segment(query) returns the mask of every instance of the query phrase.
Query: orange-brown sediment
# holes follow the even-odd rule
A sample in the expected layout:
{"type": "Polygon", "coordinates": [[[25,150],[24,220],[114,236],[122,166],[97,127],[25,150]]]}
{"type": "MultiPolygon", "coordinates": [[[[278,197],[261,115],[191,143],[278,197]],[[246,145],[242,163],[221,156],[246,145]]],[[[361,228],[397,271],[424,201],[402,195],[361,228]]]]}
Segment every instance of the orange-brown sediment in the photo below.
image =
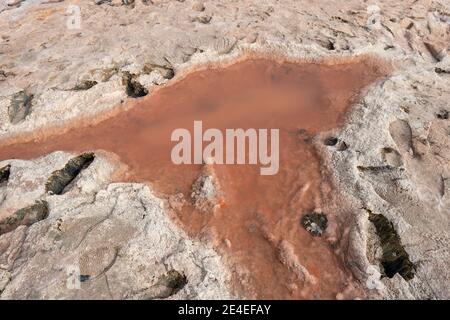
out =
{"type": "MultiPolygon", "coordinates": [[[[280,129],[280,168],[278,174],[271,176],[260,176],[259,165],[214,165],[224,197],[224,205],[214,213],[198,212],[189,204],[174,215],[191,236],[214,235],[212,242],[217,250],[227,257],[233,271],[233,287],[237,293],[252,297],[271,299],[335,298],[337,293],[345,291],[353,281],[341,258],[324,238],[313,237],[300,226],[302,214],[323,206],[335,196],[330,182],[310,139],[319,133],[341,126],[350,107],[363,88],[384,74],[370,59],[333,64],[277,62],[261,58],[241,61],[226,67],[197,71],[135,103],[132,108],[93,125],[86,124],[61,134],[55,134],[30,142],[17,142],[0,146],[0,159],[33,158],[56,150],[79,151],[103,149],[117,154],[129,167],[127,181],[150,182],[158,192],[169,195],[181,192],[189,199],[193,182],[201,170],[201,165],[173,165],[170,156],[174,143],[170,141],[172,130],[185,127],[192,132],[194,120],[202,120],[204,128],[280,129]],[[301,276],[302,265],[316,281],[309,281],[301,276]]],[[[352,298],[358,291],[347,291],[343,297],[352,298]]]]}

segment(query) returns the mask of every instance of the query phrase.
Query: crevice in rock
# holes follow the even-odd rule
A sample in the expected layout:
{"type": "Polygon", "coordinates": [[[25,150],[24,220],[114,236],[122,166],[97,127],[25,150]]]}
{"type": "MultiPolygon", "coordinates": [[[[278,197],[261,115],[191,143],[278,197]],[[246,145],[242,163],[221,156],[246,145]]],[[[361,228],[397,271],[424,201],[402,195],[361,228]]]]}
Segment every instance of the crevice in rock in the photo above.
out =
{"type": "Polygon", "coordinates": [[[122,84],[125,85],[126,94],[130,97],[135,98],[146,96],[148,94],[148,90],[142,86],[142,84],[135,79],[137,75],[133,75],[128,72],[123,72],[122,79],[122,84]]]}
{"type": "Polygon", "coordinates": [[[70,160],[69,160],[63,169],[57,170],[53,172],[47,181],[45,188],[45,192],[53,194],[62,194],[65,188],[81,171],[89,166],[93,161],[95,157],[94,153],[84,153],[70,160]]]}
{"type": "Polygon", "coordinates": [[[338,142],[336,146],[336,150],[339,151],[344,151],[348,149],[349,148],[348,144],[344,141],[342,141],[342,140],[338,142]]]}
{"type": "Polygon", "coordinates": [[[151,285],[136,292],[132,293],[132,299],[147,300],[162,299],[166,299],[170,297],[178,292],[185,287],[188,282],[186,276],[182,273],[174,269],[171,269],[166,273],[160,276],[155,284],[151,285]]]}
{"type": "Polygon", "coordinates": [[[89,280],[90,280],[91,276],[89,275],[81,274],[79,277],[79,281],[81,282],[85,282],[89,280]]]}
{"type": "Polygon", "coordinates": [[[338,139],[335,137],[328,137],[323,140],[323,144],[327,146],[334,146],[338,143],[338,139]]]}
{"type": "Polygon", "coordinates": [[[172,269],[165,274],[160,277],[158,281],[157,286],[162,286],[161,290],[158,295],[155,296],[154,299],[165,299],[175,294],[183,288],[188,283],[186,276],[176,270],[172,269]]]}
{"type": "Polygon", "coordinates": [[[0,168],[0,186],[4,183],[8,181],[10,174],[10,165],[3,166],[5,167],[0,168]]]}
{"type": "Polygon", "coordinates": [[[314,213],[309,213],[304,215],[301,220],[301,223],[304,228],[313,236],[321,236],[326,229],[328,225],[328,220],[325,214],[317,212],[312,212],[314,213]]]}
{"type": "Polygon", "coordinates": [[[449,118],[449,111],[448,111],[444,109],[440,109],[442,110],[438,110],[440,111],[436,113],[436,117],[441,120],[448,120],[449,118]]]}
{"type": "Polygon", "coordinates": [[[369,219],[375,227],[376,231],[381,243],[382,251],[381,263],[383,267],[385,275],[391,279],[396,273],[400,274],[406,281],[413,279],[415,272],[415,265],[410,260],[408,254],[402,245],[401,240],[392,223],[386,217],[381,214],[375,214],[366,208],[369,214],[369,219]]]}
{"type": "Polygon", "coordinates": [[[48,217],[48,205],[46,201],[40,200],[34,204],[24,208],[20,209],[10,216],[0,220],[0,235],[10,232],[22,225],[29,226],[48,217]]]}

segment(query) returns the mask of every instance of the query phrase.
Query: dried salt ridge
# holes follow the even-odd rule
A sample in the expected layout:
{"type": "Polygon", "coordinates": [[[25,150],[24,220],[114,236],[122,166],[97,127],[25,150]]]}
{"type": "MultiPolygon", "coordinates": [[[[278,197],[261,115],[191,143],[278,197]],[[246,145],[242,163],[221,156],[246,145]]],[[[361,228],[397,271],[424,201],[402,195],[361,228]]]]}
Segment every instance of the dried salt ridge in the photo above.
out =
{"type": "MultiPolygon", "coordinates": [[[[130,72],[150,92],[173,76],[201,62],[234,57],[249,48],[278,53],[292,57],[322,58],[372,53],[394,61],[398,68],[388,79],[365,90],[342,129],[325,134],[319,139],[299,131],[301,139],[316,141],[323,160],[341,193],[350,203],[327,207],[315,206],[311,211],[320,207],[326,215],[341,210],[349,213],[345,226],[349,236],[348,248],[343,250],[346,261],[370,298],[387,298],[428,299],[449,297],[449,241],[448,134],[449,67],[448,54],[450,9],[446,1],[416,1],[412,4],[378,1],[379,10],[357,0],[340,3],[300,1],[284,1],[282,7],[277,3],[250,1],[245,8],[239,3],[209,2],[200,7],[189,1],[135,1],[133,5],[110,6],[106,3],[98,5],[90,1],[70,1],[79,5],[83,13],[82,30],[69,30],[61,26],[66,25],[66,2],[44,4],[39,1],[24,0],[12,5],[0,4],[2,60],[0,67],[0,133],[2,139],[23,134],[30,138],[34,129],[70,123],[71,119],[120,109],[120,102],[128,97],[121,78],[124,71],[130,72]],[[391,223],[416,269],[414,278],[407,281],[397,274],[380,279],[384,287],[377,290],[367,288],[370,266],[379,266],[381,271],[382,245],[366,209],[376,214],[383,214],[391,223]],[[34,96],[23,120],[11,124],[8,112],[14,94],[22,91],[34,96]],[[320,147],[323,140],[330,136],[339,139],[335,145],[320,147]],[[96,81],[97,85],[85,86],[81,84],[96,81]]],[[[46,157],[33,160],[33,167],[28,161],[10,160],[0,162],[0,169],[11,164],[9,181],[0,183],[1,214],[10,214],[24,206],[31,205],[45,193],[44,185],[51,173],[62,168],[75,153],[63,157],[58,153],[51,158],[46,157]]],[[[65,196],[77,194],[73,207],[89,215],[92,194],[107,187],[111,171],[102,169],[114,167],[95,160],[64,195],[53,197],[62,201],[50,204],[50,216],[30,227],[31,231],[48,222],[63,208],[65,196]],[[90,195],[89,202],[79,200],[90,195]]],[[[3,272],[5,263],[1,261],[0,292],[6,287],[9,296],[19,285],[18,269],[3,272]]],[[[8,250],[1,244],[0,259],[16,251],[21,245],[13,245],[8,250]]],[[[334,225],[331,221],[323,238],[333,241],[334,225]]],[[[177,192],[174,204],[192,201],[177,192]]],[[[12,235],[21,238],[18,230],[1,236],[0,243],[12,235]]],[[[106,297],[106,285],[97,291],[97,297],[106,297]]],[[[103,275],[96,279],[96,285],[106,282],[103,275]]],[[[62,290],[61,297],[67,297],[75,293],[62,290]]],[[[300,214],[291,224],[299,226],[300,214]]],[[[38,275],[23,276],[28,282],[38,275]]],[[[226,290],[222,287],[217,291],[221,297],[226,290]]],[[[145,283],[151,288],[157,279],[145,283]]],[[[28,254],[24,250],[20,264],[28,254]]],[[[177,293],[183,296],[186,286],[177,293]]],[[[22,290],[17,297],[26,297],[22,290]]],[[[26,248],[37,244],[30,241],[26,248]]],[[[157,271],[155,277],[166,273],[157,271]]],[[[40,290],[37,296],[46,296],[40,290]]],[[[164,250],[172,250],[168,244],[164,250]]]]}

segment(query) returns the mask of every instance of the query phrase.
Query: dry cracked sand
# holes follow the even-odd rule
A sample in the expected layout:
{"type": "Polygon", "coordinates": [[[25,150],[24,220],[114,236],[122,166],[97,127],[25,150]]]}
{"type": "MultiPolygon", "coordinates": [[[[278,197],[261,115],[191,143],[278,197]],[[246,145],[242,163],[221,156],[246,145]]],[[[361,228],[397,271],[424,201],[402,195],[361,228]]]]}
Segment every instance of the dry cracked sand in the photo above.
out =
{"type": "Polygon", "coordinates": [[[87,1],[1,0],[0,13],[0,299],[225,299],[229,298],[308,299],[450,299],[450,117],[450,4],[446,1],[281,1],[157,1],[87,1]],[[170,133],[177,128],[192,129],[194,120],[202,120],[205,128],[280,128],[280,172],[271,176],[261,176],[257,165],[174,165],[170,160],[170,133]]]}

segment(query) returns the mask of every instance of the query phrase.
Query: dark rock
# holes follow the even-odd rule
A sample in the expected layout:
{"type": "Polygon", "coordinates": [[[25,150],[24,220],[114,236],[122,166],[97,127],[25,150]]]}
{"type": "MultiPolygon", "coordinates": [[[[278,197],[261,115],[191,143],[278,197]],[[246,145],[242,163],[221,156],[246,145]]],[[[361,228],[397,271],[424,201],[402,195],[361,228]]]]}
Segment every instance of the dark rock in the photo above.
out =
{"type": "MultiPolygon", "coordinates": [[[[163,286],[167,288],[168,289],[164,295],[170,296],[176,293],[180,290],[187,284],[187,280],[186,276],[177,271],[173,269],[168,272],[168,273],[164,275],[159,278],[158,284],[163,286]]],[[[165,297],[159,297],[162,298],[167,298],[165,297]]]]}
{"type": "Polygon", "coordinates": [[[0,235],[12,231],[21,225],[29,226],[48,217],[48,205],[46,201],[36,201],[36,203],[30,206],[20,209],[10,216],[0,221],[0,235]]]}
{"type": "Polygon", "coordinates": [[[10,165],[7,165],[7,166],[0,168],[0,186],[3,183],[8,181],[10,174],[10,165]]]}
{"type": "Polygon", "coordinates": [[[14,94],[11,99],[11,102],[8,108],[8,113],[9,119],[12,124],[16,124],[20,122],[25,119],[30,112],[31,108],[31,103],[33,96],[28,94],[24,91],[19,92],[14,94]]]}
{"type": "Polygon", "coordinates": [[[129,97],[136,98],[145,96],[148,94],[148,90],[141,85],[138,81],[134,79],[136,77],[128,72],[124,72],[122,78],[122,84],[125,85],[126,92],[129,97]]]}
{"type": "Polygon", "coordinates": [[[304,228],[310,233],[314,236],[321,236],[326,229],[328,225],[328,220],[325,214],[321,213],[313,212],[314,213],[309,213],[304,215],[301,220],[301,223],[304,228]]]}
{"type": "Polygon", "coordinates": [[[95,157],[94,153],[84,153],[68,161],[64,168],[53,172],[49,179],[47,181],[45,188],[46,192],[49,192],[53,194],[61,194],[66,186],[85,168],[89,166],[93,161],[95,157]]]}
{"type": "Polygon", "coordinates": [[[443,109],[439,111],[436,115],[437,118],[443,120],[447,120],[449,117],[449,112],[446,110],[443,109]]]}
{"type": "Polygon", "coordinates": [[[414,277],[415,271],[415,266],[410,260],[408,254],[401,244],[401,240],[396,231],[392,223],[387,218],[380,214],[375,214],[369,211],[369,219],[374,225],[378,236],[380,240],[383,253],[382,255],[381,262],[387,277],[392,278],[397,272],[406,280],[410,280],[414,277]]]}
{"type": "Polygon", "coordinates": [[[338,140],[336,137],[329,137],[325,138],[323,142],[325,144],[323,145],[330,146],[335,146],[337,144],[338,140]]]}

